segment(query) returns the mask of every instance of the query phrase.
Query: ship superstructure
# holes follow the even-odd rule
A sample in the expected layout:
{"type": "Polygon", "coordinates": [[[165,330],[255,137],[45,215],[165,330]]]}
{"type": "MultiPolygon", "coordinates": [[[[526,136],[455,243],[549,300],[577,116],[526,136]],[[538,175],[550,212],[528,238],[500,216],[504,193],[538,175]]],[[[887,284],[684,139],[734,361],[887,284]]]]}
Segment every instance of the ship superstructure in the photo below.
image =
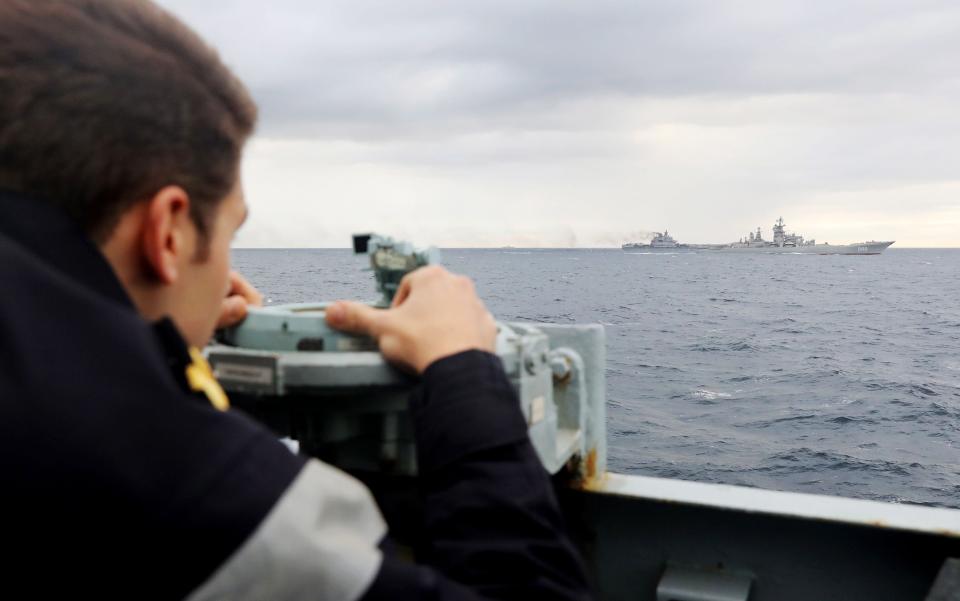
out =
{"type": "MultiPolygon", "coordinates": [[[[794,248],[810,246],[816,246],[816,241],[812,239],[808,241],[801,235],[793,233],[787,233],[785,224],[782,217],[773,225],[773,242],[764,240],[761,228],[757,228],[756,232],[750,232],[747,237],[742,238],[737,242],[732,243],[728,246],[738,248],[766,248],[770,247],[783,248],[794,248]]],[[[722,245],[717,249],[723,249],[722,245]]]]}
{"type": "Polygon", "coordinates": [[[687,249],[688,245],[682,244],[675,239],[666,230],[663,232],[655,232],[652,240],[648,243],[627,243],[622,245],[622,249],[627,250],[678,250],[687,249]]]}

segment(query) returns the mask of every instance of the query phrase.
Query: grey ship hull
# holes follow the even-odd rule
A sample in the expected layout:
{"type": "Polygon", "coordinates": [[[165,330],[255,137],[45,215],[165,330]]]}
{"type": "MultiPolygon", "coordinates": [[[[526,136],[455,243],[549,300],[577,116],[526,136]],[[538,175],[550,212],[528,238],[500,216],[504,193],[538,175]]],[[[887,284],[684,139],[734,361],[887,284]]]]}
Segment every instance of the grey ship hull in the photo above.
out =
{"type": "Polygon", "coordinates": [[[651,252],[658,253],[666,253],[687,252],[695,250],[686,244],[674,247],[658,247],[646,245],[636,245],[626,244],[621,246],[622,250],[632,252],[647,253],[651,252]]]}
{"type": "Polygon", "coordinates": [[[668,253],[709,251],[714,252],[754,254],[805,254],[828,255],[879,255],[895,242],[886,240],[885,242],[869,242],[844,245],[836,245],[822,244],[798,246],[786,246],[780,247],[773,245],[752,246],[732,244],[685,244],[678,247],[654,247],[647,245],[624,244],[621,248],[625,251],[643,253],[668,253]]]}
{"type": "Polygon", "coordinates": [[[562,504],[597,585],[599,599],[613,601],[942,601],[960,599],[960,562],[952,559],[954,571],[947,569],[949,558],[960,558],[960,511],[956,510],[638,476],[610,473],[581,490],[559,490],[562,504]]]}
{"type": "Polygon", "coordinates": [[[754,246],[726,245],[697,245],[696,249],[715,252],[734,253],[741,253],[792,254],[843,255],[879,255],[895,242],[885,241],[883,242],[868,242],[845,245],[836,245],[822,244],[798,246],[785,246],[781,247],[773,245],[754,246]]]}

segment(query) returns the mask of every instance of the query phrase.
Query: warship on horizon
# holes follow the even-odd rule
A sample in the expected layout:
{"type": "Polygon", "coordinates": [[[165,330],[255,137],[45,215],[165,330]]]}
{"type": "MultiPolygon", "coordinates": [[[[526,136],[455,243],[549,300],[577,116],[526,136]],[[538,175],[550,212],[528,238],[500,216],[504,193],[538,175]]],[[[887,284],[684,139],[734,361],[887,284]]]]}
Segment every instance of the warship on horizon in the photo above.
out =
{"type": "Polygon", "coordinates": [[[725,244],[681,244],[664,232],[663,234],[657,233],[650,244],[628,243],[621,245],[623,250],[661,251],[666,250],[698,250],[716,252],[734,252],[837,255],[878,255],[894,243],[894,241],[869,241],[843,245],[817,244],[815,240],[805,240],[803,236],[793,233],[787,234],[782,216],[773,226],[773,241],[763,240],[761,228],[736,242],[725,244]]]}
{"type": "Polygon", "coordinates": [[[656,232],[650,243],[627,243],[622,245],[622,250],[643,250],[664,251],[687,250],[691,247],[686,244],[682,244],[677,241],[665,230],[664,233],[656,232]]]}

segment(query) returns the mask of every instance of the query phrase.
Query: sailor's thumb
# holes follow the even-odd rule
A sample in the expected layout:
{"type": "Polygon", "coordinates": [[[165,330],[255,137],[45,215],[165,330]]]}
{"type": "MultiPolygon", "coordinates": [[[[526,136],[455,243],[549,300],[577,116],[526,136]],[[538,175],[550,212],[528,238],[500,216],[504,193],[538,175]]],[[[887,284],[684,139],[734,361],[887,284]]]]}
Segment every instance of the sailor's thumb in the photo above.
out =
{"type": "Polygon", "coordinates": [[[379,334],[379,325],[385,311],[381,309],[376,309],[366,304],[348,301],[338,301],[326,308],[325,318],[328,325],[335,329],[350,333],[368,335],[376,338],[379,334]]]}

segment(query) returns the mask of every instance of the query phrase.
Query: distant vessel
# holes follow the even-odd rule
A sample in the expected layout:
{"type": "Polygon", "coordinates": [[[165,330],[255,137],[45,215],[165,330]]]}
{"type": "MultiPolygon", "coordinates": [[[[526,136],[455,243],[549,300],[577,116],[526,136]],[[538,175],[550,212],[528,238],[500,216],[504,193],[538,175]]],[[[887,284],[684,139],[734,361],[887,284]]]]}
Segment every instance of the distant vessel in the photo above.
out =
{"type": "Polygon", "coordinates": [[[689,245],[678,243],[666,230],[662,233],[656,232],[654,237],[650,243],[627,243],[622,245],[622,250],[645,250],[649,251],[676,250],[682,250],[689,249],[689,245]]]}
{"type": "Polygon", "coordinates": [[[761,228],[736,242],[725,244],[680,244],[666,233],[658,234],[650,244],[630,243],[622,245],[622,249],[627,250],[639,249],[644,250],[676,250],[680,249],[719,252],[760,253],[800,254],[841,255],[876,255],[881,253],[894,243],[894,241],[869,241],[843,245],[819,244],[813,239],[807,240],[801,235],[786,232],[785,224],[782,217],[773,225],[773,241],[764,240],[761,228]]]}
{"type": "Polygon", "coordinates": [[[773,225],[773,241],[768,241],[763,239],[761,230],[758,226],[756,233],[751,232],[747,237],[733,243],[718,245],[704,245],[697,247],[706,250],[729,252],[793,253],[831,255],[839,254],[844,255],[873,255],[880,254],[895,241],[871,241],[842,245],[831,245],[827,243],[817,244],[815,240],[805,240],[803,236],[793,233],[786,233],[785,224],[782,217],[773,225]]]}

